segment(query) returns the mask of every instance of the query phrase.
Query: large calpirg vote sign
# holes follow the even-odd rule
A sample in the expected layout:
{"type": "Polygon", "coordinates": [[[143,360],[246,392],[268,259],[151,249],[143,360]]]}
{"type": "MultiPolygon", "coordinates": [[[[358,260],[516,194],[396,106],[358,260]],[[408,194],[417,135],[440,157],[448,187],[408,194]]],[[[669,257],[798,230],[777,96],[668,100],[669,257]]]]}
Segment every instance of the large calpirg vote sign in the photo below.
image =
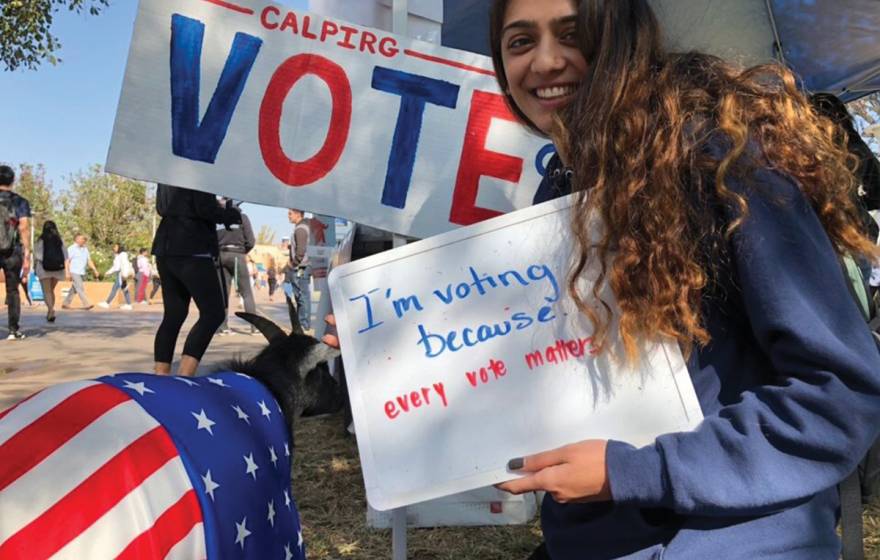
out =
{"type": "Polygon", "coordinates": [[[529,205],[552,147],[517,124],[506,107],[495,81],[490,59],[256,0],[141,0],[107,163],[107,171],[137,179],[167,183],[267,205],[302,208],[422,238],[529,205]]]}
{"type": "MultiPolygon", "coordinates": [[[[629,368],[606,352],[598,354],[591,338],[592,327],[566,294],[566,279],[571,262],[569,197],[515,212],[338,267],[331,271],[330,282],[368,500],[375,509],[389,509],[494,484],[515,477],[506,468],[507,460],[590,438],[617,439],[637,445],[649,444],[659,434],[692,429],[703,417],[676,341],[644,341],[642,363],[629,368]]],[[[596,277],[596,270],[589,270],[584,282],[596,277]]],[[[607,291],[604,298],[613,306],[613,299],[607,291]]]]}

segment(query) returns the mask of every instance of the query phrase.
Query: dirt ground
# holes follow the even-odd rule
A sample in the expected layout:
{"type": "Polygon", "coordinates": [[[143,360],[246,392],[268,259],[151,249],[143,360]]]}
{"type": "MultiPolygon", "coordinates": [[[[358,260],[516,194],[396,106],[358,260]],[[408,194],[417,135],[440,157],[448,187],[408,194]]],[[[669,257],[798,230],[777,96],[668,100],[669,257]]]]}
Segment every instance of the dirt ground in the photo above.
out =
{"type": "MultiPolygon", "coordinates": [[[[134,305],[132,312],[118,309],[58,310],[55,324],[45,321],[46,308],[40,304],[29,308],[25,302],[22,309],[21,328],[28,338],[20,341],[6,341],[6,307],[0,307],[0,411],[46,386],[68,380],[95,378],[105,374],[123,372],[150,372],[153,365],[153,338],[162,316],[162,305],[134,305]]],[[[249,325],[238,318],[231,318],[230,326],[236,334],[231,336],[215,336],[200,366],[200,373],[210,371],[218,364],[239,354],[257,353],[266,342],[262,336],[250,336],[249,325]]],[[[257,310],[275,320],[289,331],[289,322],[283,295],[270,304],[265,291],[257,294],[257,310]]],[[[197,312],[193,305],[174,354],[177,360],[182,350],[185,334],[196,320],[197,312]]]]}

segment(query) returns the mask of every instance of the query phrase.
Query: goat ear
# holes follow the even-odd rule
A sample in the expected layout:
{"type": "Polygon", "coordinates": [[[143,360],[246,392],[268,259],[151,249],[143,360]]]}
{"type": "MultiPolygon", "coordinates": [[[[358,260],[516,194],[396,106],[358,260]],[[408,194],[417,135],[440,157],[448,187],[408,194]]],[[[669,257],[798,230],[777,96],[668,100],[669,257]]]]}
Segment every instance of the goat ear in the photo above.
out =
{"type": "Polygon", "coordinates": [[[276,324],[267,318],[257,315],[245,312],[236,312],[235,315],[250,323],[262,333],[270,343],[286,338],[287,334],[276,324]]]}
{"type": "Polygon", "coordinates": [[[299,375],[304,380],[308,373],[323,362],[328,362],[340,355],[340,351],[320,342],[313,345],[307,350],[305,355],[299,365],[299,375]]]}
{"type": "Polygon", "coordinates": [[[290,297],[286,297],[286,300],[293,334],[304,334],[304,331],[300,322],[299,318],[298,311],[294,305],[290,297]]]}

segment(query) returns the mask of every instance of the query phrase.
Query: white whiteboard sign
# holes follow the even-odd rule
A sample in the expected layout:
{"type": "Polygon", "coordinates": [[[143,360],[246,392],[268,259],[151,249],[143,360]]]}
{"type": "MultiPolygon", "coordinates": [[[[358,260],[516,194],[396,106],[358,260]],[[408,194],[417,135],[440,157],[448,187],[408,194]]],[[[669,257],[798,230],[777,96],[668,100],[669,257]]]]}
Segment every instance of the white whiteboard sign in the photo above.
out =
{"type": "Polygon", "coordinates": [[[425,237],[530,205],[552,147],[547,140],[530,135],[509,113],[499,92],[489,58],[439,46],[258,0],[143,0],[140,4],[106,167],[108,171],[133,178],[177,185],[271,206],[302,208],[403,234],[425,237]]]}
{"type": "Polygon", "coordinates": [[[576,312],[564,286],[571,257],[569,226],[570,198],[562,198],[344,265],[331,271],[330,280],[368,499],[377,510],[391,509],[516,478],[506,470],[507,460],[590,438],[613,438],[638,445],[651,443],[658,434],[692,429],[703,417],[681,355],[675,342],[647,342],[644,361],[635,371],[626,370],[605,355],[593,356],[589,322],[576,312]]]}

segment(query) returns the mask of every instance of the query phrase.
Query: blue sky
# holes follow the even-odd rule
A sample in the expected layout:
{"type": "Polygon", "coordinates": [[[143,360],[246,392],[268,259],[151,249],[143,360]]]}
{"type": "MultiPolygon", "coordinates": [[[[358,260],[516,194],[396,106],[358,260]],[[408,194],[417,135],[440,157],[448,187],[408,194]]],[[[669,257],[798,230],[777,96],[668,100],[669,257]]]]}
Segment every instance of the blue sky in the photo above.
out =
{"type": "MultiPolygon", "coordinates": [[[[59,54],[63,61],[55,66],[45,63],[35,71],[0,72],[0,105],[3,109],[2,130],[0,137],[0,161],[16,166],[21,163],[44,164],[49,178],[58,189],[67,186],[68,176],[95,163],[105,164],[125,68],[137,6],[137,0],[112,0],[110,7],[97,17],[70,13],[66,9],[56,13],[53,32],[63,44],[59,54]]],[[[286,210],[253,205],[244,205],[256,231],[266,223],[277,233],[276,241],[288,234],[291,227],[287,220],[286,210]]],[[[308,0],[280,0],[284,4],[301,9],[307,8],[308,0]]]]}

